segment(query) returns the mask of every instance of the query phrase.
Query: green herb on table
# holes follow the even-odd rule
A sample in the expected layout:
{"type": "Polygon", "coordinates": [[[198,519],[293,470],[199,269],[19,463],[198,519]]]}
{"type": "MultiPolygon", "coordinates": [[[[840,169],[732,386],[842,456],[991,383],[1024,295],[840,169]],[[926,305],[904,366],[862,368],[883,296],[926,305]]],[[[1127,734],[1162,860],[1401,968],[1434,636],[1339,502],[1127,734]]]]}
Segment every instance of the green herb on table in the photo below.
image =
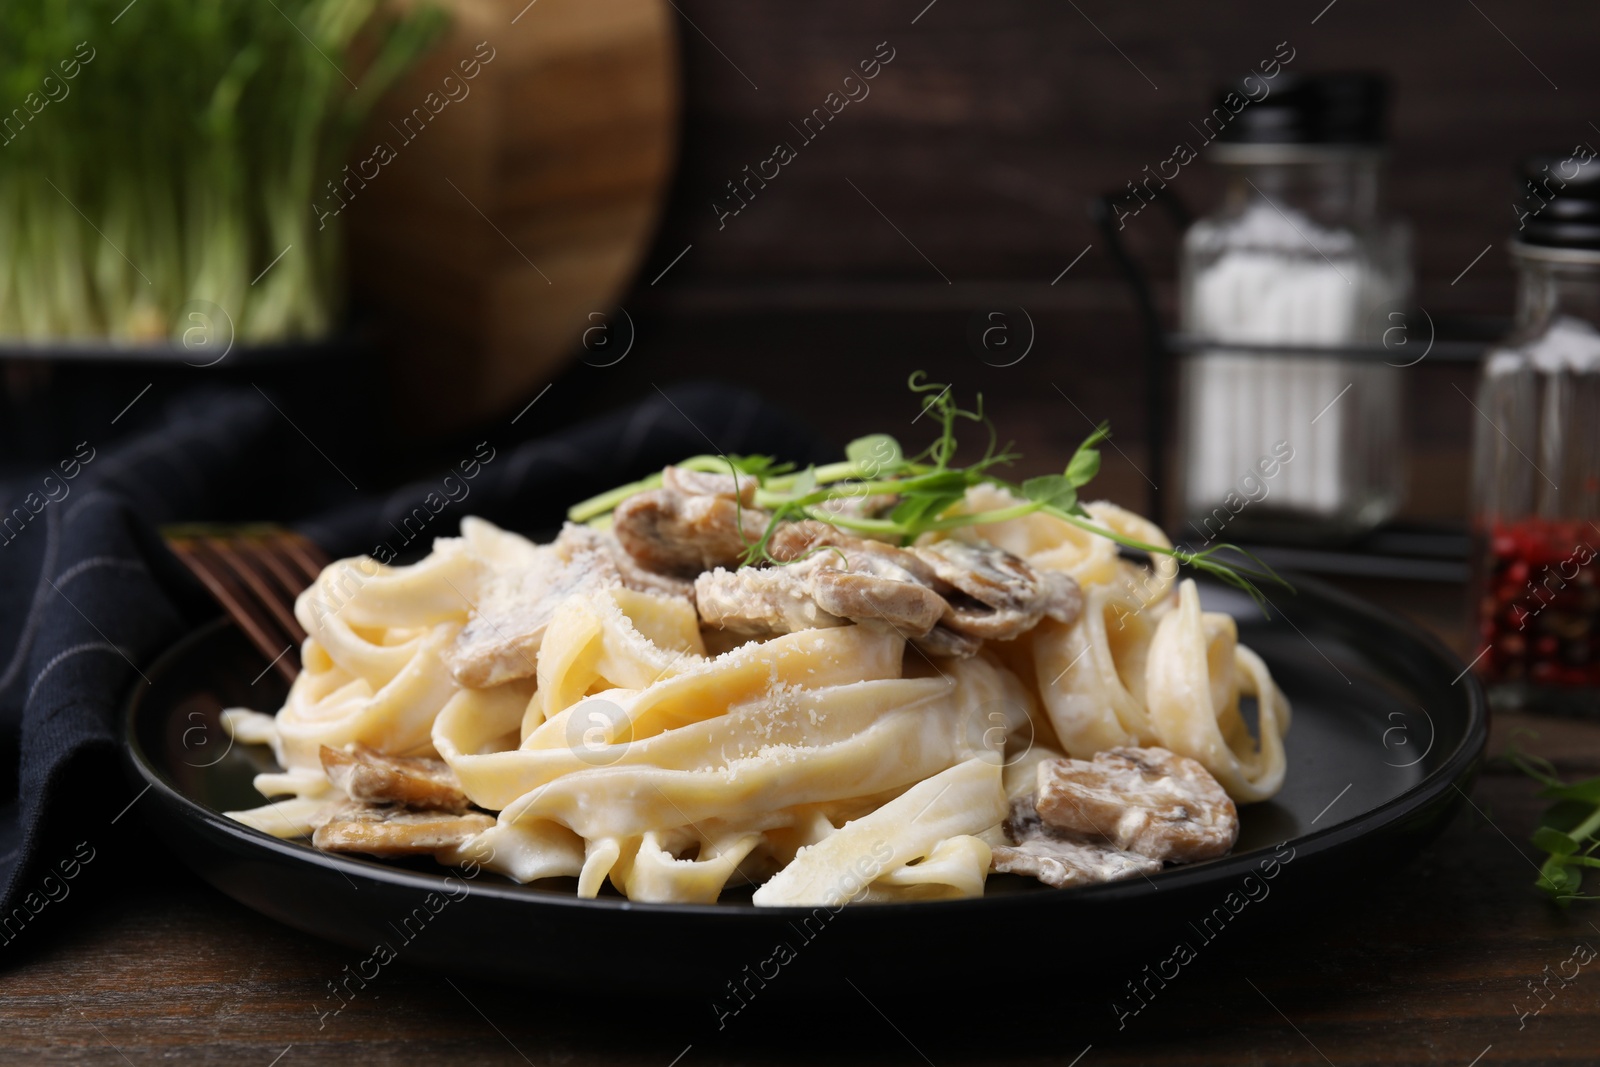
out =
{"type": "Polygon", "coordinates": [[[1536,886],[1562,905],[1578,900],[1596,900],[1600,896],[1580,893],[1585,868],[1600,868],[1600,809],[1600,777],[1570,783],[1562,782],[1550,760],[1522,752],[1513,745],[1503,757],[1515,767],[1545,786],[1538,796],[1554,802],[1542,815],[1540,824],[1532,836],[1532,842],[1545,856],[1536,886]]]}
{"type": "MultiPolygon", "coordinates": [[[[1111,436],[1104,422],[1082,442],[1061,473],[1029,478],[1018,485],[994,473],[1022,457],[1000,444],[993,424],[984,414],[981,393],[973,410],[962,409],[946,384],[930,382],[920,370],[908,382],[923,411],[938,428],[938,437],[923,451],[908,457],[898,441],[888,434],[872,434],[849,443],[844,461],[797,471],[766,456],[693,456],[677,465],[703,472],[734,472],[757,480],[756,504],[772,515],[762,535],[747,551],[744,564],[775,563],[767,550],[773,533],[782,522],[811,518],[868,537],[908,544],[927,533],[1010,520],[1039,512],[1149,556],[1167,556],[1237,587],[1262,606],[1266,600],[1256,581],[1286,583],[1268,567],[1233,545],[1221,544],[1199,553],[1147,543],[1097,524],[1080,502],[1079,492],[1099,473],[1099,445],[1111,436]],[[1009,492],[1019,502],[1004,508],[978,512],[956,511],[969,489],[986,484],[1009,492]],[[988,429],[988,441],[983,455],[969,466],[955,466],[960,422],[970,422],[988,429]],[[880,497],[884,511],[859,516],[828,509],[828,503],[861,501],[880,497]],[[1226,563],[1216,557],[1226,550],[1248,557],[1255,565],[1226,563]]],[[[575,522],[604,523],[611,510],[629,496],[662,484],[658,474],[597,496],[570,509],[568,517],[575,522]]]]}

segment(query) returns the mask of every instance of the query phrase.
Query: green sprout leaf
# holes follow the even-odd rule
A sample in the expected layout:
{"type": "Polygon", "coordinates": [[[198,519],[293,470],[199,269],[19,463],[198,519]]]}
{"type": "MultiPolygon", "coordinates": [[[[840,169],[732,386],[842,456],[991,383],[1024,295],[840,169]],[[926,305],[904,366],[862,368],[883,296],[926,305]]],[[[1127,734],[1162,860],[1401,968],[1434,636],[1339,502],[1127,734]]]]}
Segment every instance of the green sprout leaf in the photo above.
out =
{"type": "Polygon", "coordinates": [[[1569,835],[1550,826],[1546,825],[1538,828],[1532,836],[1532,844],[1554,857],[1565,857],[1577,852],[1581,844],[1569,835]]]}
{"type": "Polygon", "coordinates": [[[809,466],[797,476],[789,490],[792,496],[804,496],[816,490],[817,476],[815,468],[809,466]]]}
{"type": "Polygon", "coordinates": [[[877,477],[902,465],[903,461],[903,451],[895,438],[887,434],[872,434],[854,440],[846,446],[846,458],[857,466],[862,473],[869,477],[877,477]]]}
{"type": "Polygon", "coordinates": [[[944,512],[963,498],[963,493],[922,492],[905,497],[891,512],[890,520],[910,528],[925,520],[938,519],[944,512]]]}
{"type": "Polygon", "coordinates": [[[762,455],[752,455],[748,456],[732,455],[724,458],[722,462],[733,466],[739,473],[761,478],[793,470],[793,464],[779,464],[774,457],[762,455]]]}
{"type": "Polygon", "coordinates": [[[1082,487],[1098,475],[1101,464],[1101,458],[1096,446],[1101,442],[1109,439],[1109,424],[1101,423],[1095,430],[1079,447],[1066,467],[1065,477],[1075,487],[1082,487]]]}
{"type": "Polygon", "coordinates": [[[1600,868],[1600,859],[1594,855],[1600,845],[1600,777],[1569,784],[1560,780],[1550,760],[1522,752],[1514,740],[1502,758],[1544,786],[1539,796],[1557,801],[1544,812],[1531,840],[1535,847],[1546,854],[1536,886],[1563,907],[1577,900],[1590,900],[1596,897],[1581,894],[1584,868],[1600,868]]]}
{"type": "Polygon", "coordinates": [[[1553,857],[1545,863],[1541,869],[1541,880],[1546,890],[1560,902],[1565,903],[1576,895],[1581,886],[1581,873],[1572,867],[1563,864],[1561,860],[1553,857]]]}
{"type": "Polygon", "coordinates": [[[1022,493],[1027,499],[1045,505],[1056,507],[1069,512],[1077,508],[1077,486],[1083,483],[1076,483],[1067,475],[1059,475],[1051,474],[1028,479],[1021,484],[1022,493]]]}
{"type": "Polygon", "coordinates": [[[1575,784],[1551,786],[1540,792],[1542,798],[1554,800],[1567,801],[1592,807],[1600,803],[1600,777],[1575,784]]]}

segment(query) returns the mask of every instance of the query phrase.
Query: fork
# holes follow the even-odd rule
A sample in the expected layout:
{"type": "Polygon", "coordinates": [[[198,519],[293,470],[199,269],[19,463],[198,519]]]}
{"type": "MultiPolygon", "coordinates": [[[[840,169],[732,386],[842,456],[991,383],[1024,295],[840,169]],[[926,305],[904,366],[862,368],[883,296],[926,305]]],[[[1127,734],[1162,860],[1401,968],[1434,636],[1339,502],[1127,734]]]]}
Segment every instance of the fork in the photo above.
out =
{"type": "Polygon", "coordinates": [[[270,664],[291,684],[300,672],[299,646],[307,635],[294,616],[293,603],[331,561],[312,541],[293,531],[267,524],[238,526],[175,526],[162,531],[170,547],[209,591],[257,649],[271,660],[270,664]]]}

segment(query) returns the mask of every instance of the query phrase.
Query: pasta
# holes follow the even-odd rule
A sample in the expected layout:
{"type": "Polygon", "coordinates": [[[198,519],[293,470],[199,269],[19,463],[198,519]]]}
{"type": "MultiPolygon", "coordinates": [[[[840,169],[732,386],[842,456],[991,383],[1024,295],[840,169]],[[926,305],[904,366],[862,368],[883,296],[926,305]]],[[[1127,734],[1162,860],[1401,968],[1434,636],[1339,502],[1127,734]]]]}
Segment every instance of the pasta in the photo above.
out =
{"type": "MultiPolygon", "coordinates": [[[[439,802],[458,826],[473,808],[494,815],[493,825],[428,850],[446,864],[478,863],[519,882],[566,877],[588,898],[610,886],[633,901],[716,902],[732,885],[755,884],[755,905],[818,905],[978,896],[1002,851],[1025,852],[1035,779],[1044,764],[1151,746],[1199,763],[1236,802],[1262,801],[1281,787],[1290,710],[1261,659],[1238,644],[1232,618],[1202,611],[1194,581],[1175,582],[1176,567],[1129,564],[1106,536],[1041,512],[925,533],[911,547],[894,547],[813,523],[774,527],[811,540],[789,552],[777,540],[760,585],[692,557],[689,570],[632,548],[629,537],[671,538],[692,525],[697,553],[714,551],[713,519],[727,510],[743,525],[756,497],[735,479],[720,487],[686,469],[670,468],[648,514],[629,497],[616,509],[615,531],[570,525],[553,545],[538,545],[474,517],[410,567],[347,559],[331,565],[297,601],[305,667],[274,717],[234,708],[225,719],[239,740],[270,744],[283,770],[256,779],[270,803],[231,817],[273,836],[326,838],[354,804],[376,825],[407,801],[382,793],[384,775],[427,765],[453,799],[439,802]],[[690,574],[752,598],[712,626],[708,593],[697,610],[690,574]],[[373,762],[362,789],[328,774],[328,749],[373,762]],[[1240,709],[1246,697],[1258,704],[1254,734],[1240,709]]],[[[1088,505],[1089,525],[1165,547],[1159,528],[1111,504],[1088,505]]],[[[979,516],[1016,510],[1022,499],[983,483],[968,488],[949,513],[979,516]]],[[[393,852],[405,852],[415,813],[392,831],[393,852]]],[[[1058,833],[1048,848],[1078,846],[1058,833]]]]}

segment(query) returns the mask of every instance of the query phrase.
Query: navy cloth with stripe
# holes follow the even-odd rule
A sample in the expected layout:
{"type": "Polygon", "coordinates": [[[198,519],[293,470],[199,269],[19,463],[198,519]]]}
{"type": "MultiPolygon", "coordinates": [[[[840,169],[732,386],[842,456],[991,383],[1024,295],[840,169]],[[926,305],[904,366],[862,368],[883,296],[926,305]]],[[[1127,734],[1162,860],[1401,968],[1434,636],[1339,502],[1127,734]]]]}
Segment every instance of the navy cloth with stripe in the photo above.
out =
{"type": "MultiPolygon", "coordinates": [[[[80,843],[144,833],[138,819],[120,817],[136,798],[119,763],[119,710],[152,658],[219,610],[162,542],[157,527],[177,522],[271,520],[297,527],[335,558],[403,545],[407,516],[440,488],[445,471],[381,495],[360,493],[259,390],[194,393],[154,405],[140,433],[107,442],[89,441],[51,468],[7,475],[0,487],[0,807],[0,920],[26,904],[42,909],[40,886],[80,843]]],[[[467,494],[440,510],[410,549],[423,549],[433,537],[454,535],[462,515],[477,514],[512,529],[549,533],[558,527],[566,505],[689,455],[717,451],[772,454],[803,461],[819,458],[816,439],[747,392],[703,384],[680,387],[596,420],[520,443],[497,443],[493,427],[482,432],[493,458],[478,469],[467,494]]],[[[65,897],[51,909],[71,915],[65,897]]]]}

